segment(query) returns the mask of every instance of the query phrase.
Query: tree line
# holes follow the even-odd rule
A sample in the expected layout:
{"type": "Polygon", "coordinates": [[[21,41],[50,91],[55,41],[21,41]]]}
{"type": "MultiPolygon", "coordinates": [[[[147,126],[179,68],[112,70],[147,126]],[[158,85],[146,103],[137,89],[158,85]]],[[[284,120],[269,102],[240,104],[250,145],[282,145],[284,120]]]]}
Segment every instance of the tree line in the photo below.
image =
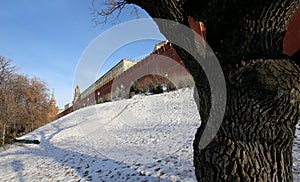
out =
{"type": "Polygon", "coordinates": [[[13,65],[11,60],[7,59],[4,57],[0,56],[0,125],[1,145],[3,146],[8,143],[14,138],[29,132],[50,122],[55,118],[55,113],[56,107],[50,104],[48,93],[48,89],[45,82],[40,79],[36,77],[31,78],[26,75],[18,74],[16,73],[17,67],[13,65]]]}

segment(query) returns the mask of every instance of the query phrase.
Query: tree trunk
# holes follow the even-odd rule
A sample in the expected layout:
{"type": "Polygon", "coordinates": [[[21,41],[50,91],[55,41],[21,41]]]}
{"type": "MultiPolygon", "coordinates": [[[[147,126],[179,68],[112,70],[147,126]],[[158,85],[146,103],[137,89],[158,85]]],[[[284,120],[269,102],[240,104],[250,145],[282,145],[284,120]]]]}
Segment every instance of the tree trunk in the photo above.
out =
{"type": "Polygon", "coordinates": [[[204,128],[203,126],[198,129],[194,143],[194,162],[196,169],[196,174],[198,181],[292,181],[292,148],[295,130],[295,126],[300,117],[300,70],[298,66],[288,60],[271,60],[261,59],[242,64],[231,70],[230,75],[227,80],[227,106],[223,122],[214,140],[204,149],[199,149],[199,144],[204,128]]]}
{"type": "MultiPolygon", "coordinates": [[[[218,0],[201,1],[197,0],[174,0],[146,1],[131,0],[126,2],[135,4],[143,8],[154,18],[163,18],[175,21],[188,26],[188,15],[204,22],[207,29],[207,43],[214,51],[222,67],[226,81],[226,88],[220,88],[227,90],[227,102],[225,114],[220,129],[212,141],[204,148],[199,146],[201,139],[206,138],[203,134],[208,121],[212,103],[210,86],[205,74],[195,59],[185,51],[175,45],[176,50],[193,76],[199,96],[198,105],[202,123],[196,134],[194,142],[194,162],[197,180],[206,182],[213,181],[292,181],[292,148],[296,123],[300,118],[300,70],[297,65],[282,54],[282,42],[290,18],[300,5],[300,0],[282,0],[272,1],[248,0],[240,1],[230,0],[226,1],[218,0]]],[[[171,43],[175,39],[179,39],[193,47],[197,47],[191,39],[180,32],[174,33],[175,28],[166,27],[162,24],[158,23],[159,28],[171,43]]]]}
{"type": "Polygon", "coordinates": [[[13,128],[13,138],[16,138],[17,136],[17,128],[16,121],[14,119],[13,128]]]}
{"type": "Polygon", "coordinates": [[[5,147],[6,141],[5,143],[6,138],[6,134],[7,130],[6,132],[7,127],[5,123],[3,125],[2,131],[3,129],[2,134],[2,145],[4,149],[5,147]]]}

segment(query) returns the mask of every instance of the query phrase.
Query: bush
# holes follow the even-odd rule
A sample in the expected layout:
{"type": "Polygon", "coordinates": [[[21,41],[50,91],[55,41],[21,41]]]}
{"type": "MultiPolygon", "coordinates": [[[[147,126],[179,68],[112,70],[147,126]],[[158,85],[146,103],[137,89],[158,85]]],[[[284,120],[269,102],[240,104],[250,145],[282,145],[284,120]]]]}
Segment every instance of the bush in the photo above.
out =
{"type": "Polygon", "coordinates": [[[168,89],[169,91],[173,91],[177,89],[176,88],[172,83],[168,83],[168,89]]]}
{"type": "Polygon", "coordinates": [[[153,83],[152,82],[149,86],[148,91],[152,93],[154,93],[156,88],[155,87],[153,83]]]}
{"type": "Polygon", "coordinates": [[[153,92],[154,94],[158,94],[163,93],[163,89],[161,85],[157,85],[153,92]]]}
{"type": "Polygon", "coordinates": [[[104,101],[103,97],[100,97],[98,100],[99,105],[100,104],[105,102],[104,101]]]}

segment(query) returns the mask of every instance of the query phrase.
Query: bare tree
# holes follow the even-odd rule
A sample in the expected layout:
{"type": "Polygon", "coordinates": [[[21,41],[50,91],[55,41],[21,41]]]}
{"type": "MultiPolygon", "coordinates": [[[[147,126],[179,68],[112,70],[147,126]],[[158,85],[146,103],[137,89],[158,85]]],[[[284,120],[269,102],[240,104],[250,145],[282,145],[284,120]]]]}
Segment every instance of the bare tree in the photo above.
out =
{"type": "Polygon", "coordinates": [[[38,78],[34,78],[29,81],[28,89],[27,87],[26,92],[26,106],[27,110],[26,114],[27,118],[26,125],[30,132],[31,131],[49,122],[48,114],[50,106],[49,105],[49,100],[48,93],[47,95],[48,90],[44,83],[40,80],[38,78]]]}
{"type": "MultiPolygon", "coordinates": [[[[245,0],[241,1],[201,0],[132,0],[116,1],[106,1],[106,6],[99,6],[95,7],[99,16],[118,15],[114,12],[124,10],[125,4],[138,6],[145,10],[151,17],[172,20],[190,27],[188,19],[192,17],[197,21],[204,22],[207,31],[206,36],[207,43],[214,51],[222,67],[226,81],[227,103],[225,114],[222,124],[217,134],[210,144],[203,149],[198,146],[207,123],[212,104],[211,99],[211,93],[208,81],[202,69],[194,58],[180,47],[175,46],[176,50],[194,78],[199,97],[200,113],[202,123],[196,134],[194,142],[194,164],[196,168],[196,176],[199,181],[292,181],[292,147],[295,130],[295,125],[300,118],[300,67],[283,54],[282,47],[283,39],[290,19],[299,8],[300,0],[281,0],[273,1],[245,0]]],[[[172,27],[166,27],[158,22],[157,23],[160,30],[171,43],[174,37],[172,27]]],[[[175,34],[178,38],[197,49],[194,41],[180,34],[175,34]]]]}
{"type": "Polygon", "coordinates": [[[5,57],[0,57],[0,82],[1,80],[0,89],[0,124],[2,132],[2,145],[4,146],[8,136],[13,137],[17,137],[17,134],[21,127],[27,131],[31,131],[51,121],[49,116],[50,104],[49,105],[48,89],[45,83],[38,78],[34,78],[30,79],[28,76],[20,75],[15,73],[16,67],[11,65],[11,61],[4,58],[5,57]]]}
{"type": "Polygon", "coordinates": [[[14,72],[17,68],[11,65],[11,60],[9,60],[1,56],[0,57],[0,112],[0,121],[2,132],[2,145],[4,146],[7,134],[7,130],[10,123],[11,124],[15,115],[13,114],[13,110],[17,109],[14,103],[14,92],[13,88],[14,88],[12,81],[14,76],[14,72]]]}
{"type": "Polygon", "coordinates": [[[0,86],[3,87],[5,86],[5,81],[7,81],[9,76],[17,70],[17,68],[16,67],[11,65],[12,61],[5,58],[6,57],[0,56],[0,86]]]}
{"type": "Polygon", "coordinates": [[[28,86],[29,81],[27,77],[23,75],[20,75],[14,74],[11,80],[11,93],[13,93],[9,96],[14,100],[11,102],[7,104],[9,104],[14,106],[14,108],[12,111],[12,122],[13,122],[10,127],[11,129],[11,133],[14,138],[17,137],[17,133],[21,126],[25,127],[24,126],[25,106],[25,99],[26,101],[25,93],[28,86]]]}
{"type": "Polygon", "coordinates": [[[128,3],[127,1],[116,1],[112,0],[106,1],[100,1],[92,0],[92,8],[91,8],[93,16],[93,23],[94,21],[96,25],[102,25],[106,23],[113,23],[119,19],[120,15],[126,11],[131,14],[132,14],[138,18],[139,18],[139,11],[138,7],[133,4],[128,3]],[[98,18],[99,16],[105,19],[100,19],[98,18]],[[100,10],[99,7],[102,7],[100,10]]]}

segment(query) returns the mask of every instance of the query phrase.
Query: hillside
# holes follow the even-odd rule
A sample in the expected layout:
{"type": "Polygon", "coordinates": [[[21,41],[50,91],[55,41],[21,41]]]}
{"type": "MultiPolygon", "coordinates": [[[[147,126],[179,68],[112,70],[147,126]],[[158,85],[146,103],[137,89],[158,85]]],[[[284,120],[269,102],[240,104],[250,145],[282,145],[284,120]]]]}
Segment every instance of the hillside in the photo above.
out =
{"type": "MultiPolygon", "coordinates": [[[[102,104],[81,109],[32,132],[21,138],[28,139],[37,139],[42,142],[38,145],[28,144],[30,145],[15,144],[0,153],[0,181],[125,181],[197,181],[194,177],[192,143],[196,130],[200,124],[200,119],[194,102],[192,89],[185,89],[174,92],[157,95],[136,97],[132,99],[102,104]]],[[[297,137],[294,145],[294,171],[295,181],[299,171],[300,161],[299,149],[300,137],[297,137]]],[[[297,135],[300,136],[297,128],[297,135]]]]}

